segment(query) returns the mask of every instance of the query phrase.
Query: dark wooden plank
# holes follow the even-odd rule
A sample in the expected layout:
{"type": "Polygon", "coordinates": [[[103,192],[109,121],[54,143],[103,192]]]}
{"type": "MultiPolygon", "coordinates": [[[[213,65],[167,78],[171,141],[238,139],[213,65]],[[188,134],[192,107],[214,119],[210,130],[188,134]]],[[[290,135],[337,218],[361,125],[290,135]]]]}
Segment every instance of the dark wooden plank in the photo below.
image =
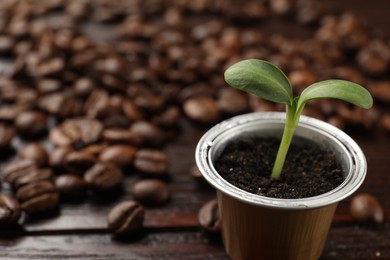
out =
{"type": "MultiPolygon", "coordinates": [[[[0,258],[15,259],[62,259],[66,258],[77,259],[198,259],[228,259],[223,250],[222,244],[219,238],[194,230],[190,231],[147,232],[134,241],[117,241],[109,234],[74,234],[20,237],[14,237],[6,239],[0,239],[0,258]]],[[[386,259],[390,258],[390,224],[379,228],[356,226],[352,225],[344,227],[333,227],[330,231],[328,239],[321,259],[376,259],[381,258],[386,259]]]]}

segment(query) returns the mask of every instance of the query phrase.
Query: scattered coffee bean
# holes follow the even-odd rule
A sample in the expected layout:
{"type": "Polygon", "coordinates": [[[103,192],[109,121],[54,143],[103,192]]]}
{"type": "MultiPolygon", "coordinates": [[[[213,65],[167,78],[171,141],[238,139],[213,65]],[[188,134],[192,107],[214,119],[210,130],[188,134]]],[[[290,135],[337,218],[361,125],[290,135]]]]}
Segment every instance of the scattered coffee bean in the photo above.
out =
{"type": "Polygon", "coordinates": [[[24,176],[38,167],[36,163],[36,162],[30,160],[24,159],[20,159],[11,162],[7,164],[3,170],[3,180],[12,184],[19,178],[24,176]]]}
{"type": "Polygon", "coordinates": [[[96,160],[96,158],[92,155],[88,153],[81,151],[72,151],[67,154],[65,158],[65,165],[67,169],[72,170],[76,172],[82,173],[86,170],[93,166],[96,160]]]}
{"type": "Polygon", "coordinates": [[[142,137],[143,143],[143,144],[147,146],[158,147],[162,145],[164,143],[165,139],[165,135],[163,131],[158,127],[146,121],[138,121],[131,125],[130,130],[132,133],[142,137]]]}
{"type": "Polygon", "coordinates": [[[226,114],[229,115],[235,115],[243,113],[247,111],[249,107],[249,104],[247,95],[244,95],[243,92],[232,88],[223,88],[218,92],[218,96],[217,103],[219,108],[221,112],[226,114]]]}
{"type": "Polygon", "coordinates": [[[5,150],[9,148],[14,135],[14,132],[12,128],[0,124],[0,151],[5,150]]]}
{"type": "Polygon", "coordinates": [[[376,198],[370,194],[366,193],[362,193],[353,197],[350,203],[350,212],[352,216],[356,221],[360,222],[364,222],[373,221],[378,224],[382,223],[384,219],[384,212],[382,207],[376,198]]]}
{"type": "Polygon", "coordinates": [[[203,123],[213,123],[217,121],[220,115],[220,112],[217,104],[215,100],[210,97],[204,96],[202,97],[197,97],[191,98],[185,101],[183,105],[183,109],[186,115],[191,119],[198,122],[203,123]]]}
{"type": "Polygon", "coordinates": [[[380,124],[385,131],[390,132],[390,114],[385,114],[384,116],[383,114],[380,120],[380,124]]]}
{"type": "Polygon", "coordinates": [[[144,207],[136,201],[125,201],[118,204],[113,208],[112,208],[107,217],[107,221],[108,227],[115,235],[120,236],[129,236],[133,235],[142,228],[144,219],[144,207]]]}
{"type": "Polygon", "coordinates": [[[68,119],[58,127],[55,128],[50,131],[50,139],[52,143],[58,146],[74,146],[79,148],[96,142],[100,139],[103,128],[102,124],[98,120],[86,119],[68,119]]]}
{"type": "Polygon", "coordinates": [[[161,205],[167,202],[169,196],[169,190],[166,184],[160,180],[154,179],[150,179],[146,180],[137,181],[133,186],[131,190],[131,194],[133,195],[134,199],[146,205],[161,205]]]}
{"type": "Polygon", "coordinates": [[[86,171],[84,175],[84,179],[89,186],[93,189],[97,191],[107,192],[112,191],[116,188],[121,184],[123,178],[123,174],[121,169],[115,165],[104,163],[97,163],[86,171]]]}
{"type": "Polygon", "coordinates": [[[110,144],[124,144],[138,146],[136,147],[141,146],[142,142],[143,142],[143,138],[142,134],[138,133],[125,129],[115,128],[111,128],[113,129],[105,129],[102,134],[103,140],[109,143],[110,144]]]}
{"type": "Polygon", "coordinates": [[[45,166],[48,162],[48,155],[45,149],[41,144],[37,143],[31,143],[27,145],[19,152],[20,157],[24,159],[28,159],[34,161],[40,166],[45,166]]]}
{"type": "Polygon", "coordinates": [[[221,227],[220,226],[220,220],[218,207],[218,203],[216,199],[209,201],[203,205],[199,211],[198,216],[198,220],[200,225],[204,230],[212,232],[219,232],[221,227]]]}
{"type": "Polygon", "coordinates": [[[165,175],[168,169],[168,160],[167,156],[163,152],[156,150],[144,149],[140,149],[142,150],[138,150],[135,156],[134,163],[134,167],[139,171],[148,175],[152,176],[156,176],[156,177],[165,175]]]}
{"type": "Polygon", "coordinates": [[[15,127],[18,132],[22,135],[27,136],[34,136],[39,135],[44,133],[47,129],[48,120],[46,115],[44,113],[35,111],[24,111],[26,112],[22,112],[16,117],[15,122],[15,127]]]}
{"type": "Polygon", "coordinates": [[[390,81],[382,81],[374,83],[373,83],[368,86],[370,92],[375,99],[385,102],[390,102],[390,81]]]}
{"type": "Polygon", "coordinates": [[[132,165],[137,150],[135,147],[126,145],[114,145],[108,147],[102,151],[100,155],[99,160],[103,162],[110,163],[114,164],[119,167],[125,167],[131,165],[132,165]]]}
{"type": "Polygon", "coordinates": [[[19,201],[21,205],[22,210],[31,215],[39,215],[45,213],[50,212],[58,208],[59,202],[59,195],[57,190],[54,184],[50,181],[41,181],[39,182],[31,183],[22,187],[17,191],[16,196],[19,201]]]}
{"type": "Polygon", "coordinates": [[[18,189],[23,186],[31,183],[43,181],[48,180],[48,181],[52,179],[53,175],[53,174],[52,170],[48,168],[43,168],[45,169],[34,169],[30,171],[26,172],[26,174],[16,179],[13,183],[13,188],[18,189]]]}
{"type": "Polygon", "coordinates": [[[21,216],[21,211],[19,203],[12,197],[4,194],[0,194],[0,227],[3,229],[9,228],[17,224],[21,216]]]}
{"type": "Polygon", "coordinates": [[[66,146],[60,147],[62,146],[55,148],[49,155],[49,162],[50,166],[56,169],[60,169],[65,167],[66,165],[66,156],[73,151],[73,148],[71,148],[66,146]]]}
{"type": "Polygon", "coordinates": [[[87,184],[84,179],[77,175],[73,174],[62,174],[55,179],[55,184],[60,194],[61,199],[67,201],[79,201],[84,199],[86,195],[87,188],[87,184]]]}

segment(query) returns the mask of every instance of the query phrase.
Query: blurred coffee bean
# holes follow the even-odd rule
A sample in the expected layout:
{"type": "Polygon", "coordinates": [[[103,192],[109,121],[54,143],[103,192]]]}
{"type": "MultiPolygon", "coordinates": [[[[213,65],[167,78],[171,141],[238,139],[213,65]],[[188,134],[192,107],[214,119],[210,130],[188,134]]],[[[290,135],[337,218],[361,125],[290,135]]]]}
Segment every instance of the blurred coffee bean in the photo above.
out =
{"type": "Polygon", "coordinates": [[[129,130],[117,128],[113,128],[111,129],[107,129],[103,131],[102,136],[104,141],[110,144],[124,144],[137,146],[137,147],[141,145],[143,141],[143,139],[142,135],[138,133],[134,133],[134,132],[129,130]]]}
{"type": "Polygon", "coordinates": [[[292,86],[300,91],[310,85],[318,81],[318,76],[312,71],[308,69],[305,69],[301,70],[296,70],[292,72],[288,75],[288,77],[292,86]]]}
{"type": "Polygon", "coordinates": [[[20,159],[9,162],[4,168],[3,171],[3,180],[12,184],[19,178],[24,176],[30,172],[33,171],[38,168],[38,167],[35,161],[33,161],[26,159],[20,159]]]}
{"type": "Polygon", "coordinates": [[[209,201],[203,205],[199,211],[198,216],[198,220],[201,227],[205,230],[211,232],[219,232],[221,227],[219,212],[218,207],[218,203],[216,199],[209,201]]]}
{"type": "Polygon", "coordinates": [[[373,39],[363,48],[361,49],[357,55],[357,61],[360,67],[366,74],[371,75],[379,75],[386,72],[389,68],[390,62],[389,58],[387,58],[389,54],[389,48],[388,44],[382,41],[377,39],[373,39]]]}
{"type": "Polygon", "coordinates": [[[188,86],[187,86],[181,90],[178,97],[179,101],[183,103],[184,102],[188,99],[201,96],[213,96],[214,92],[214,90],[207,85],[205,84],[196,84],[188,86]]]}
{"type": "Polygon", "coordinates": [[[266,112],[275,111],[276,109],[276,108],[275,104],[265,100],[259,97],[252,95],[250,95],[249,98],[249,104],[251,109],[255,112],[266,112]]]}
{"type": "Polygon", "coordinates": [[[54,149],[53,150],[49,155],[49,162],[50,166],[56,169],[64,168],[66,164],[66,158],[67,154],[68,154],[74,150],[70,147],[64,146],[62,147],[58,147],[54,149]]]}
{"type": "Polygon", "coordinates": [[[16,196],[19,201],[21,205],[22,210],[31,215],[43,214],[55,210],[59,205],[59,195],[57,190],[54,184],[50,181],[41,181],[28,184],[22,187],[17,191],[16,196]]]}
{"type": "Polygon", "coordinates": [[[97,163],[86,171],[84,175],[84,179],[88,185],[90,187],[96,191],[100,192],[105,192],[112,191],[116,188],[122,183],[123,175],[122,170],[118,167],[112,164],[102,163],[97,163]]]}
{"type": "Polygon", "coordinates": [[[0,109],[0,121],[13,122],[18,115],[19,114],[24,110],[23,107],[15,105],[8,105],[4,106],[1,106],[0,109]]]}
{"type": "Polygon", "coordinates": [[[113,208],[112,208],[107,217],[107,221],[108,227],[115,235],[120,236],[129,236],[133,235],[142,228],[144,219],[144,207],[136,201],[129,200],[131,201],[125,201],[118,204],[113,208]]]}
{"type": "Polygon", "coordinates": [[[293,11],[295,3],[295,0],[271,0],[270,3],[270,8],[273,12],[277,14],[282,15],[289,13],[290,13],[293,11]]]}
{"type": "Polygon", "coordinates": [[[378,81],[380,82],[371,83],[368,87],[369,90],[373,97],[377,100],[390,103],[390,81],[378,81]]]}
{"type": "Polygon", "coordinates": [[[37,82],[37,88],[39,92],[39,93],[44,94],[52,93],[61,90],[62,86],[62,84],[59,80],[49,79],[42,79],[38,81],[37,82]]]}
{"type": "Polygon", "coordinates": [[[385,131],[390,132],[390,114],[385,114],[384,116],[383,114],[380,120],[380,125],[385,131]]]}
{"type": "Polygon", "coordinates": [[[14,133],[13,129],[4,125],[0,124],[0,152],[9,148],[14,135],[14,133]]]}
{"type": "Polygon", "coordinates": [[[75,82],[74,83],[72,87],[72,90],[75,96],[83,98],[89,96],[95,87],[95,84],[93,80],[89,78],[80,78],[75,82]]]}
{"type": "Polygon", "coordinates": [[[12,37],[6,36],[0,36],[0,55],[5,55],[10,56],[12,53],[12,49],[15,44],[14,39],[12,37]]]}
{"type": "Polygon", "coordinates": [[[352,216],[356,221],[361,222],[366,222],[373,221],[378,224],[383,223],[384,219],[384,212],[382,207],[378,201],[373,195],[367,193],[363,193],[353,197],[350,203],[350,212],[352,216]]]}
{"type": "Polygon", "coordinates": [[[103,162],[110,163],[114,164],[119,167],[125,167],[131,165],[132,165],[137,149],[135,147],[127,145],[114,145],[106,148],[102,151],[99,157],[99,160],[103,162]]]}
{"type": "Polygon", "coordinates": [[[346,80],[351,81],[358,84],[363,84],[364,82],[364,78],[360,71],[355,68],[351,66],[340,66],[342,67],[338,67],[333,70],[333,73],[336,78],[346,80]]]}
{"type": "Polygon", "coordinates": [[[88,153],[81,151],[70,151],[65,157],[65,165],[68,170],[74,171],[79,173],[83,173],[88,169],[93,166],[96,160],[95,156],[92,155],[88,153]]]}
{"type": "Polygon", "coordinates": [[[122,110],[124,115],[128,118],[130,122],[134,122],[137,121],[142,120],[143,117],[140,110],[137,105],[133,102],[127,99],[124,99],[122,103],[122,110]]]}
{"type": "Polygon", "coordinates": [[[21,216],[21,211],[19,203],[12,197],[4,194],[0,194],[0,227],[3,229],[11,228],[17,224],[21,216]]]}
{"type": "Polygon", "coordinates": [[[60,194],[61,200],[68,201],[79,201],[84,199],[86,195],[87,189],[87,184],[83,178],[74,174],[62,174],[55,178],[55,184],[60,194]]]}
{"type": "Polygon", "coordinates": [[[19,156],[24,159],[28,159],[34,161],[40,166],[45,166],[48,162],[48,155],[45,149],[41,144],[37,143],[32,143],[28,144],[19,151],[19,156]]]}
{"type": "Polygon", "coordinates": [[[52,143],[58,146],[68,146],[83,147],[96,142],[100,139],[103,128],[102,124],[98,120],[83,118],[78,119],[68,119],[61,124],[57,127],[51,130],[49,136],[52,143]]]}
{"type": "Polygon", "coordinates": [[[228,115],[235,115],[243,113],[247,111],[249,106],[248,97],[241,91],[231,88],[222,88],[218,93],[217,104],[221,112],[224,113],[228,115]]]}
{"type": "Polygon", "coordinates": [[[48,181],[52,179],[53,175],[53,174],[52,170],[48,168],[43,168],[45,169],[34,169],[28,172],[24,175],[16,179],[13,183],[13,188],[18,189],[23,186],[31,183],[43,181],[48,180],[48,181]]]}
{"type": "Polygon", "coordinates": [[[220,111],[217,104],[215,100],[210,97],[204,96],[202,97],[197,97],[188,99],[183,105],[183,109],[187,117],[195,121],[202,123],[214,123],[218,120],[220,115],[220,111]]]}
{"type": "Polygon", "coordinates": [[[166,184],[160,180],[154,179],[149,179],[147,180],[142,180],[137,182],[132,186],[131,193],[133,195],[134,199],[146,205],[161,205],[165,203],[169,198],[169,190],[166,184]]]}
{"type": "Polygon", "coordinates": [[[134,163],[133,162],[135,169],[136,169],[141,172],[151,176],[156,176],[156,177],[165,175],[167,172],[169,164],[168,161],[166,154],[160,151],[156,150],[144,149],[140,149],[142,150],[138,150],[135,156],[134,163]]]}
{"type": "Polygon", "coordinates": [[[135,134],[139,136],[141,136],[143,144],[146,146],[158,147],[162,145],[164,143],[165,139],[165,133],[158,127],[147,121],[137,121],[130,126],[130,131],[135,134]]]}
{"type": "Polygon", "coordinates": [[[172,128],[172,127],[176,126],[181,117],[181,112],[178,107],[174,106],[170,106],[160,114],[153,117],[152,122],[159,126],[163,128],[166,127],[172,128]]]}
{"type": "Polygon", "coordinates": [[[44,113],[36,111],[26,111],[22,112],[16,117],[15,122],[15,127],[18,133],[24,136],[34,136],[42,134],[47,130],[48,120],[47,116],[44,113]]]}
{"type": "Polygon", "coordinates": [[[342,118],[338,116],[333,116],[329,118],[328,117],[327,122],[333,125],[342,130],[344,130],[345,126],[345,120],[342,118]]]}

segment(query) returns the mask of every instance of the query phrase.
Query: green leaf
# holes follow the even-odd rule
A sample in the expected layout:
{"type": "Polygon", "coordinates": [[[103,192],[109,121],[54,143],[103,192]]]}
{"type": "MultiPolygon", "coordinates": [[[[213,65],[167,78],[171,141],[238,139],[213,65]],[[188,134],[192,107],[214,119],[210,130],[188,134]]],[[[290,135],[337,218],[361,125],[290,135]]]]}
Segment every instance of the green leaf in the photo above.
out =
{"type": "Polygon", "coordinates": [[[292,103],[293,97],[291,84],[286,76],[282,71],[272,64],[266,61],[253,59],[241,61],[233,65],[226,70],[224,75],[225,77],[225,81],[231,86],[273,102],[282,103],[290,105],[292,103]]]}
{"type": "Polygon", "coordinates": [[[349,102],[353,104],[367,109],[373,106],[373,99],[371,95],[368,90],[358,84],[347,81],[341,80],[325,80],[311,85],[304,90],[301,94],[298,101],[298,111],[303,108],[303,107],[309,100],[321,98],[333,98],[343,100],[349,102]]]}

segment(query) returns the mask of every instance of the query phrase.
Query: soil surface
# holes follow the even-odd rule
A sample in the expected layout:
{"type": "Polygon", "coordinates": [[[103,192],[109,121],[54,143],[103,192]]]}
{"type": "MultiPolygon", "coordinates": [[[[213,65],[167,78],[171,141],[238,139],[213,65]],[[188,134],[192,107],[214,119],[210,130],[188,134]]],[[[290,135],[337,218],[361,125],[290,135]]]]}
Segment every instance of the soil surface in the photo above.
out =
{"type": "Polygon", "coordinates": [[[313,142],[303,139],[299,142],[293,143],[290,147],[281,177],[277,180],[271,180],[270,176],[278,148],[280,143],[280,139],[272,138],[241,137],[227,145],[221,156],[216,163],[216,169],[225,180],[239,188],[252,193],[269,197],[289,199],[311,197],[325,193],[335,188],[342,183],[344,179],[341,165],[334,153],[323,149],[313,142]]]}

